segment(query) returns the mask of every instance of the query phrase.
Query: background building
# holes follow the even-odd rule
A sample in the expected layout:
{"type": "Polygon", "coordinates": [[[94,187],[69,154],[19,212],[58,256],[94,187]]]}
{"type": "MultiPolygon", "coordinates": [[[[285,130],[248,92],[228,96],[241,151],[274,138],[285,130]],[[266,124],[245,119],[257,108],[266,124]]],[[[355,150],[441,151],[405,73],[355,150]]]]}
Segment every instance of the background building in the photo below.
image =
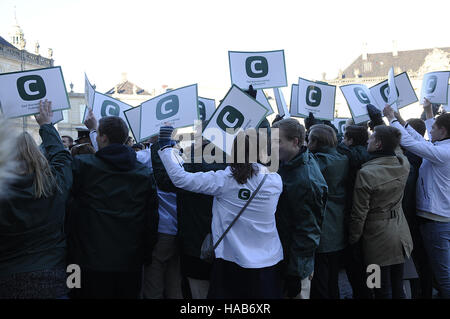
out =
{"type": "MultiPolygon", "coordinates": [[[[337,78],[327,80],[324,73],[322,80],[337,86],[336,98],[335,117],[350,117],[350,111],[338,86],[360,83],[369,87],[387,79],[388,69],[393,66],[396,74],[406,71],[419,99],[423,75],[429,72],[450,70],[450,47],[424,49],[404,51],[398,51],[394,40],[392,52],[368,53],[363,45],[363,53],[352,63],[339,73],[337,78]]],[[[15,22],[5,37],[0,36],[0,73],[50,67],[54,66],[53,52],[51,48],[47,49],[45,57],[41,55],[39,42],[34,43],[33,53],[27,50],[27,42],[23,31],[15,18],[15,22]]],[[[132,106],[136,106],[147,100],[172,89],[167,85],[163,85],[159,88],[147,91],[128,80],[126,73],[122,73],[121,81],[105,93],[132,106]]],[[[70,89],[68,93],[71,109],[63,111],[64,120],[55,125],[62,135],[67,135],[77,138],[76,126],[81,126],[86,106],[84,93],[75,93],[73,84],[70,84],[70,89]]],[[[39,141],[38,127],[33,117],[27,117],[13,120],[17,124],[16,126],[28,131],[39,141]]],[[[401,109],[401,113],[405,119],[419,117],[423,109],[418,102],[401,109]]],[[[228,88],[217,88],[203,87],[201,96],[209,98],[216,97],[219,91],[226,93],[228,88]]],[[[265,92],[273,110],[277,113],[277,108],[272,89],[266,89],[265,92]]],[[[286,103],[290,103],[290,95],[285,95],[286,103]]],[[[275,114],[268,117],[269,123],[274,119],[275,114]]],[[[75,88],[79,92],[84,92],[84,88],[75,88]]],[[[216,106],[221,102],[217,99],[216,106]]],[[[182,131],[192,130],[188,128],[182,131]]]]}
{"type": "MultiPolygon", "coordinates": [[[[0,36],[0,73],[4,73],[50,67],[54,66],[53,53],[52,49],[48,49],[48,53],[47,57],[40,56],[40,49],[38,41],[35,43],[34,54],[26,50],[26,41],[24,33],[15,18],[15,22],[8,34],[9,41],[0,36]]],[[[39,136],[38,131],[39,127],[33,117],[26,117],[13,120],[17,127],[22,127],[23,130],[26,130],[36,138],[39,136]]]]}
{"type": "MultiPolygon", "coordinates": [[[[362,54],[351,64],[342,71],[340,71],[338,77],[332,80],[324,80],[329,83],[337,86],[336,99],[336,107],[337,117],[351,117],[346,101],[338,87],[339,86],[350,84],[363,84],[369,87],[387,79],[387,75],[390,68],[394,66],[395,75],[399,74],[406,71],[419,100],[422,83],[423,75],[429,72],[436,71],[446,71],[450,70],[450,47],[424,49],[404,51],[398,51],[396,43],[394,40],[392,52],[374,53],[370,53],[366,52],[364,44],[362,54]]],[[[406,119],[420,117],[423,110],[422,106],[417,102],[400,109],[401,115],[406,119]]]]}

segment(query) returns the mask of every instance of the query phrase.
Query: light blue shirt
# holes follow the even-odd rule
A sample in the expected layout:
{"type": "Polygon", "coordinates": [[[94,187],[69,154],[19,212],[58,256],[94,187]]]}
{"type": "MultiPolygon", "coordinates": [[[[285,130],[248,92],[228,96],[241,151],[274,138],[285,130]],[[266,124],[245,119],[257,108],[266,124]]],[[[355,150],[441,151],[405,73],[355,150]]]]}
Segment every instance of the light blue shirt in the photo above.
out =
{"type": "MultiPolygon", "coordinates": [[[[171,235],[177,235],[177,213],[176,194],[171,192],[163,192],[157,188],[157,192],[159,204],[158,208],[159,216],[158,232],[171,235]]],[[[137,160],[148,167],[153,171],[152,167],[151,156],[151,152],[150,148],[137,152],[137,160]]]]}

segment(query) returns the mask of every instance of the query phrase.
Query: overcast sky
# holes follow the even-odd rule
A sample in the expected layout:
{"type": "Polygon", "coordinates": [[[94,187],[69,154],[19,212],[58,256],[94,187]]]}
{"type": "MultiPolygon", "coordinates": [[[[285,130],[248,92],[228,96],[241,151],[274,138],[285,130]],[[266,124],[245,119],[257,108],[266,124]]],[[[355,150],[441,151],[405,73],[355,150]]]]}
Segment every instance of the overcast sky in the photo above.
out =
{"type": "MultiPolygon", "coordinates": [[[[36,1],[16,0],[0,0],[0,34],[8,40],[8,34],[14,23],[14,6],[17,7],[17,19],[25,34],[28,51],[34,52],[34,42],[39,39],[42,55],[46,57],[48,46],[54,49],[55,65],[61,65],[67,85],[72,81],[77,92],[84,92],[84,71],[101,92],[106,91],[121,81],[121,72],[127,72],[129,80],[148,90],[166,84],[174,88],[198,82],[200,96],[204,87],[222,88],[224,95],[230,86],[227,50],[246,51],[259,51],[284,49],[285,53],[289,86],[298,81],[299,76],[310,79],[321,79],[322,72],[327,72],[327,78],[335,78],[339,69],[344,69],[362,53],[362,43],[367,42],[368,53],[392,51],[392,40],[398,40],[398,51],[415,49],[450,46],[449,27],[450,1],[396,1],[390,0],[360,1],[296,1],[272,0],[246,1],[242,0],[212,1],[195,0],[185,1],[145,1],[129,0],[125,1],[45,0],[36,1]]],[[[284,88],[285,97],[290,95],[290,89],[284,88]]]]}

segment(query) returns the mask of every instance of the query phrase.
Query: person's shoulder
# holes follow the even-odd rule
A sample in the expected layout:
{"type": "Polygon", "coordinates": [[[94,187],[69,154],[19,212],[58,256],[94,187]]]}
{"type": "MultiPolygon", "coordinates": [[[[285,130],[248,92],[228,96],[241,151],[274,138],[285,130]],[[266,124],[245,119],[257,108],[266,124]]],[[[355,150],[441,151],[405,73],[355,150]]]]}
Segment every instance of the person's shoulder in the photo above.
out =
{"type": "Polygon", "coordinates": [[[86,165],[91,165],[97,161],[98,160],[95,155],[96,154],[80,154],[73,156],[73,163],[79,165],[83,165],[88,164],[86,165]]]}
{"type": "Polygon", "coordinates": [[[136,161],[135,165],[134,170],[136,170],[140,172],[142,171],[144,173],[149,175],[151,172],[150,168],[148,168],[145,164],[138,161],[136,161]]]}
{"type": "Polygon", "coordinates": [[[377,179],[381,170],[383,169],[379,162],[381,160],[377,159],[372,159],[363,164],[358,172],[358,175],[360,179],[365,181],[369,184],[371,180],[373,181],[377,179]]]}
{"type": "Polygon", "coordinates": [[[280,193],[281,192],[283,188],[283,184],[281,176],[278,173],[274,172],[270,172],[265,174],[269,175],[268,176],[267,178],[273,186],[280,189],[280,193]]]}

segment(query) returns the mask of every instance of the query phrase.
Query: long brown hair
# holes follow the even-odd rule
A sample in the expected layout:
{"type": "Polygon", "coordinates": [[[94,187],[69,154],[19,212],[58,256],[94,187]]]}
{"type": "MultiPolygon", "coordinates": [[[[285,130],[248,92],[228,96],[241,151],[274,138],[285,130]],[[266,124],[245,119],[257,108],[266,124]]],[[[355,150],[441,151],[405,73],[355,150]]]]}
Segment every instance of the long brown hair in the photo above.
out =
{"type": "Polygon", "coordinates": [[[19,163],[17,174],[21,175],[34,174],[34,179],[33,183],[34,189],[34,194],[35,198],[48,197],[54,194],[55,190],[59,190],[56,179],[47,160],[38,147],[32,136],[26,132],[22,132],[17,139],[17,159],[19,163]]]}
{"type": "MultiPolygon", "coordinates": [[[[248,136],[249,131],[245,132],[243,131],[238,134],[234,140],[232,149],[233,159],[232,163],[230,165],[232,175],[236,181],[240,184],[244,184],[258,172],[257,167],[253,163],[257,163],[257,149],[256,145],[251,145],[249,134],[248,136]],[[242,142],[244,142],[243,153],[242,152],[242,147],[242,142]]],[[[255,139],[255,144],[257,143],[255,139]]]]}

